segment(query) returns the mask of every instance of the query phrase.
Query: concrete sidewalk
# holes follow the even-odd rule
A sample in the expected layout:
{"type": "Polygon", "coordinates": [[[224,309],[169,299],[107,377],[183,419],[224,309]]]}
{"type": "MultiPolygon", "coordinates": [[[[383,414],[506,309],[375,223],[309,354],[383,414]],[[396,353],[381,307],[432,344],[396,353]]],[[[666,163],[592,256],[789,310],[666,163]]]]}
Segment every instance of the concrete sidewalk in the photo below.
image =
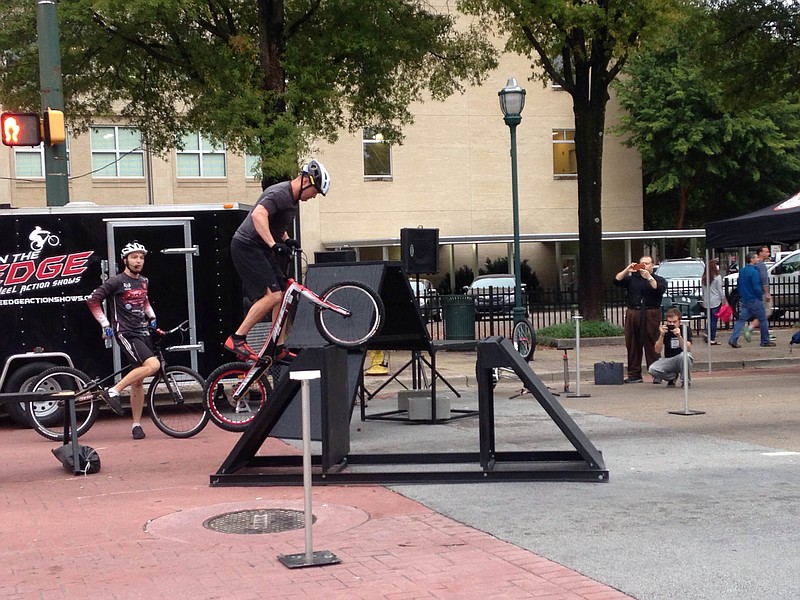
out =
{"type": "MultiPolygon", "coordinates": [[[[699,337],[695,336],[693,346],[693,373],[709,372],[709,347],[711,351],[711,371],[736,370],[800,365],[800,348],[794,349],[789,343],[795,329],[783,328],[771,331],[776,335],[775,347],[759,347],[757,331],[750,344],[740,339],[741,349],[734,349],[727,344],[731,330],[722,330],[718,336],[719,345],[710,346],[699,337]]],[[[594,382],[594,364],[598,362],[611,361],[622,363],[624,373],[627,366],[627,356],[623,338],[617,338],[611,343],[598,344],[590,338],[583,338],[581,342],[579,358],[576,349],[566,350],[570,382],[574,387],[578,360],[580,360],[581,380],[594,382]]],[[[564,351],[553,347],[539,345],[529,365],[543,381],[556,384],[564,382],[564,351]]],[[[475,351],[438,351],[437,356],[437,369],[446,379],[460,381],[474,377],[475,351]]],[[[390,371],[401,366],[408,358],[408,353],[392,352],[390,356],[390,371]]],[[[649,384],[650,380],[643,365],[644,380],[649,384]]]]}

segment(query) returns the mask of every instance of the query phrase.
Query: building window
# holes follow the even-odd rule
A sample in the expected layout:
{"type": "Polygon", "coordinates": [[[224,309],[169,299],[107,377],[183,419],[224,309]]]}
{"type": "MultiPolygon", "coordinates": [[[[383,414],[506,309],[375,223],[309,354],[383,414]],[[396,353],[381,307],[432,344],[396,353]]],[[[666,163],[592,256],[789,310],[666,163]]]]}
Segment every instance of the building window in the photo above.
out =
{"type": "MultiPolygon", "coordinates": [[[[14,161],[15,163],[15,177],[22,179],[45,179],[44,150],[44,145],[43,143],[36,147],[14,147],[15,155],[14,161]]],[[[67,173],[70,173],[69,154],[70,150],[69,137],[67,136],[66,142],[67,173]]]]}
{"type": "Polygon", "coordinates": [[[567,129],[553,129],[553,172],[555,178],[571,179],[577,177],[577,165],[575,147],[575,131],[567,129]]]}
{"type": "Polygon", "coordinates": [[[245,168],[245,177],[248,179],[260,179],[261,175],[259,167],[260,158],[256,156],[246,153],[244,158],[245,168]]]}
{"type": "Polygon", "coordinates": [[[183,150],[176,150],[177,178],[226,178],[226,169],[225,150],[224,146],[217,146],[199,133],[195,133],[182,136],[183,150]]]}
{"type": "Polygon", "coordinates": [[[392,180],[391,152],[391,145],[384,141],[383,135],[379,132],[371,128],[362,128],[363,169],[364,179],[392,180]]]}
{"type": "Polygon", "coordinates": [[[142,147],[142,140],[140,131],[134,128],[115,126],[93,126],[90,131],[90,136],[93,176],[97,178],[144,178],[144,153],[142,147]]]}
{"type": "MultiPolygon", "coordinates": [[[[552,64],[556,71],[563,76],[564,70],[563,56],[559,54],[552,57],[552,64]]],[[[556,90],[563,90],[562,86],[556,81],[551,79],[551,89],[556,90]]]]}
{"type": "Polygon", "coordinates": [[[44,178],[44,154],[43,143],[36,147],[19,147],[15,148],[15,174],[17,178],[44,178]]]}

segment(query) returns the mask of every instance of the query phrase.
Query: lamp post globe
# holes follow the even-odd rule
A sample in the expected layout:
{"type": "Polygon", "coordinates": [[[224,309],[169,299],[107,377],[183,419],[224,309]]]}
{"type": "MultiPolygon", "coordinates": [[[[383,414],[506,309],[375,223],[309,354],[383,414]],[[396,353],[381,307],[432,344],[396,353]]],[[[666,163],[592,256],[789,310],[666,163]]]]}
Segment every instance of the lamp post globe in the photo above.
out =
{"type": "Polygon", "coordinates": [[[524,107],[526,91],[518,85],[514,77],[508,79],[507,85],[498,92],[499,100],[504,120],[510,131],[512,191],[514,266],[515,288],[515,304],[513,314],[514,324],[518,323],[525,318],[525,311],[522,300],[521,273],[519,213],[518,190],[517,156],[516,143],[516,128],[521,121],[521,113],[524,107]]]}

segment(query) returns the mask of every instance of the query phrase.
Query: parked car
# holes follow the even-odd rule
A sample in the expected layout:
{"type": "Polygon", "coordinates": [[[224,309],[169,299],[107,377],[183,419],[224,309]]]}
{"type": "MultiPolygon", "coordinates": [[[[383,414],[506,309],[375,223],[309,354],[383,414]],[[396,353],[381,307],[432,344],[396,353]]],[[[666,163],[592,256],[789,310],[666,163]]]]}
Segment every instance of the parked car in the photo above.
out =
{"type": "Polygon", "coordinates": [[[700,317],[705,310],[702,303],[703,291],[702,278],[705,267],[704,261],[696,258],[687,257],[682,259],[665,259],[654,269],[655,273],[667,280],[667,289],[662,302],[662,312],[671,305],[680,309],[685,318],[700,317]]]}
{"type": "MultiPolygon", "coordinates": [[[[476,316],[479,319],[497,315],[505,317],[512,317],[515,304],[515,278],[513,274],[489,274],[476,277],[470,285],[464,288],[464,293],[475,298],[476,316]]],[[[526,284],[522,284],[523,307],[527,306],[525,299],[527,292],[526,284]]]]}
{"type": "MultiPolygon", "coordinates": [[[[800,310],[800,249],[782,257],[779,261],[768,267],[770,293],[772,298],[774,319],[788,311],[795,311],[800,310]]],[[[732,273],[724,278],[725,287],[729,294],[729,300],[734,308],[734,312],[738,315],[738,295],[736,288],[739,273],[732,273]]]]}
{"type": "Polygon", "coordinates": [[[440,296],[430,280],[421,278],[418,281],[416,277],[410,277],[409,281],[414,297],[418,299],[420,310],[422,317],[425,322],[442,320],[442,312],[440,296]]]}
{"type": "Polygon", "coordinates": [[[667,280],[667,295],[672,297],[679,296],[694,296],[698,298],[702,298],[702,278],[705,267],[704,261],[689,257],[680,259],[665,259],[653,270],[656,274],[667,280]]]}

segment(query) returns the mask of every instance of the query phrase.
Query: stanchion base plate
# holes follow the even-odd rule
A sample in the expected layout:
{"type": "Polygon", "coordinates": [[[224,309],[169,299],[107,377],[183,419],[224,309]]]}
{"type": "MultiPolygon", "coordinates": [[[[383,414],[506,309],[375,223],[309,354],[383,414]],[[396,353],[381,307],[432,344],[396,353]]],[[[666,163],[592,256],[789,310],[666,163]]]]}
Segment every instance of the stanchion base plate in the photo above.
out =
{"type": "Polygon", "coordinates": [[[342,560],[328,550],[313,552],[310,561],[305,552],[301,553],[286,555],[280,555],[276,558],[288,568],[298,568],[336,564],[340,563],[342,560]]]}
{"type": "Polygon", "coordinates": [[[682,411],[668,411],[668,414],[672,414],[686,416],[690,416],[706,414],[705,411],[691,410],[684,410],[682,411]]]}
{"type": "Polygon", "coordinates": [[[565,397],[570,398],[587,398],[591,397],[591,394],[584,394],[570,393],[565,397]]]}

